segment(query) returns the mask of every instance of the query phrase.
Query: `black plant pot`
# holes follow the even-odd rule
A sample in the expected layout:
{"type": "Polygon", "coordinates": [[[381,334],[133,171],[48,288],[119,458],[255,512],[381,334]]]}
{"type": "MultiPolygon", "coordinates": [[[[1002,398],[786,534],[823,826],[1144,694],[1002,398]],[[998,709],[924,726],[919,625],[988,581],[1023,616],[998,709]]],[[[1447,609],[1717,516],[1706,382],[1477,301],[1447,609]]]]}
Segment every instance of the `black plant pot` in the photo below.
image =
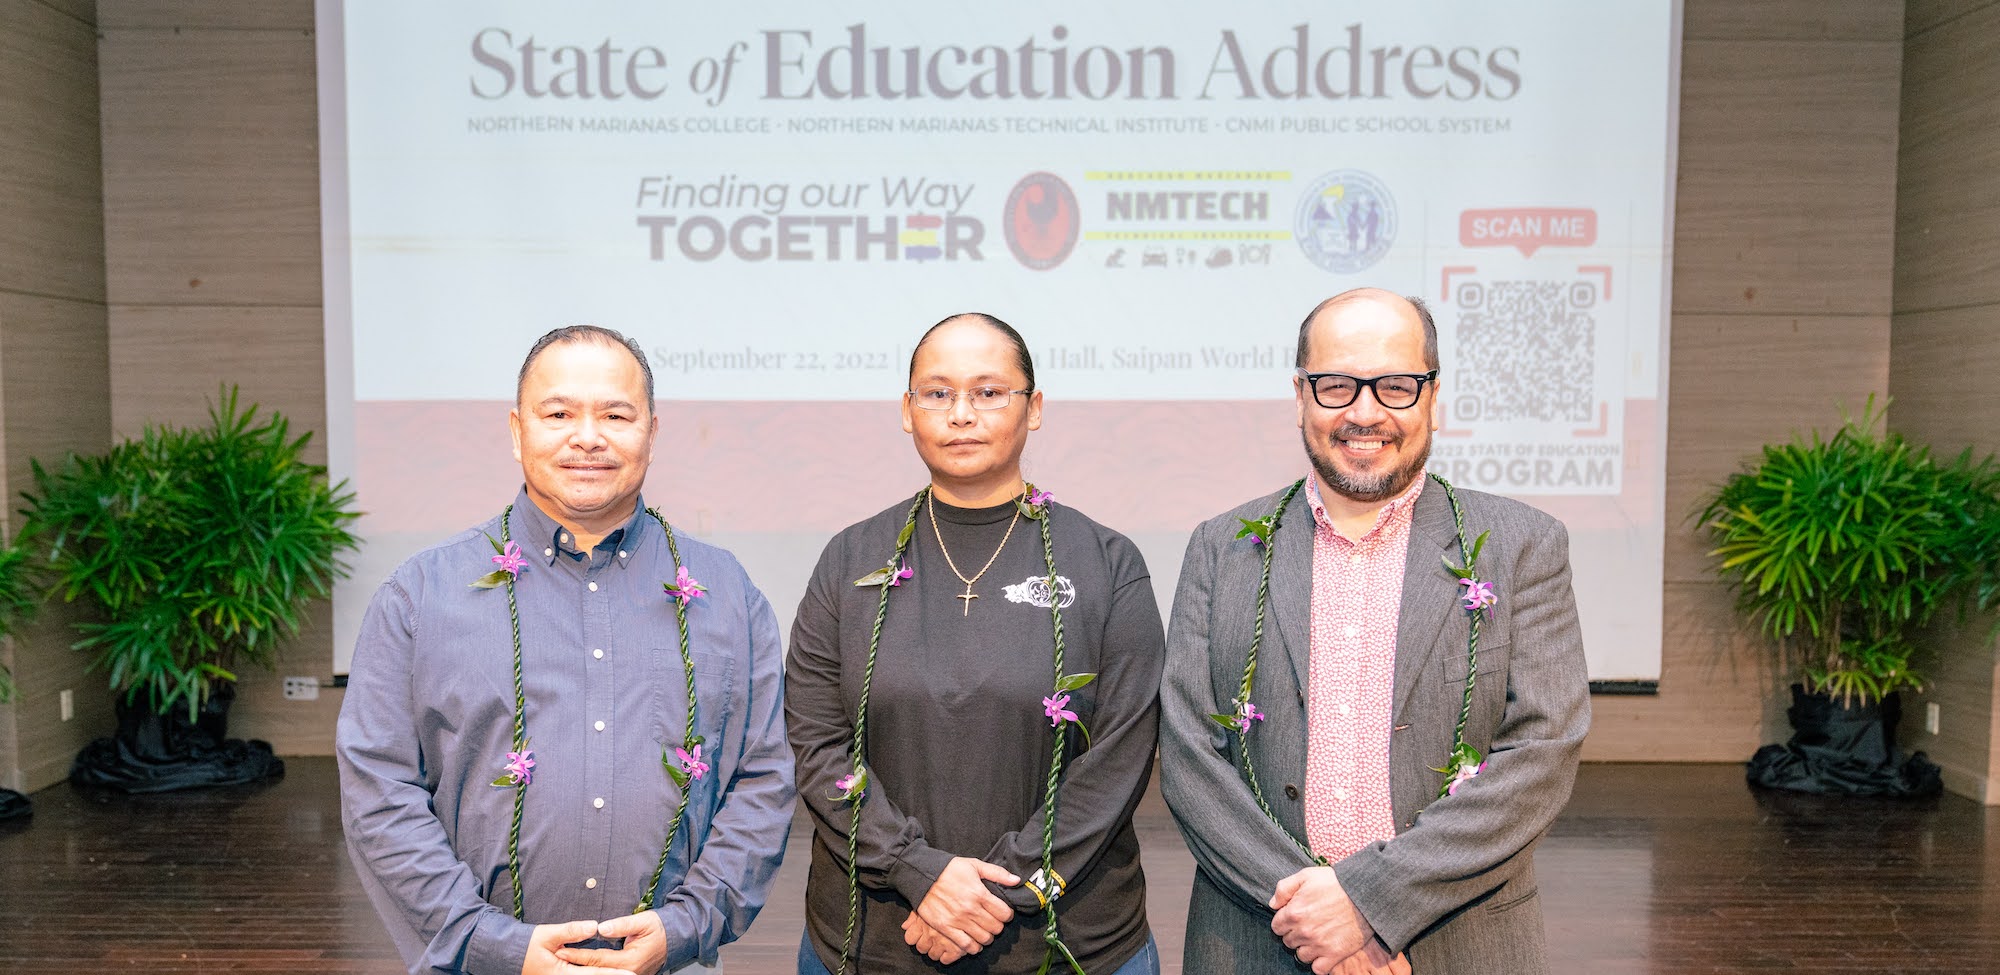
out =
{"type": "Polygon", "coordinates": [[[146,793],[210,786],[246,783],[283,776],[284,767],[266,742],[226,739],[227,714],[235,695],[233,682],[217,682],[192,721],[182,706],[162,715],[141,704],[127,704],[122,695],[115,700],[119,728],[113,737],[96,739],[80,751],[72,767],[69,781],[78,786],[108,788],[131,793],[146,793]]]}
{"type": "Polygon", "coordinates": [[[1900,717],[1900,696],[1892,693],[1873,705],[1845,704],[1821,693],[1808,694],[1800,684],[1791,687],[1793,702],[1787,713],[1795,733],[1787,745],[1764,745],[1748,763],[1747,778],[1752,785],[1809,793],[1863,796],[1919,797],[1934,796],[1943,791],[1939,769],[1919,751],[1905,759],[1895,745],[1895,729],[1900,717]]]}

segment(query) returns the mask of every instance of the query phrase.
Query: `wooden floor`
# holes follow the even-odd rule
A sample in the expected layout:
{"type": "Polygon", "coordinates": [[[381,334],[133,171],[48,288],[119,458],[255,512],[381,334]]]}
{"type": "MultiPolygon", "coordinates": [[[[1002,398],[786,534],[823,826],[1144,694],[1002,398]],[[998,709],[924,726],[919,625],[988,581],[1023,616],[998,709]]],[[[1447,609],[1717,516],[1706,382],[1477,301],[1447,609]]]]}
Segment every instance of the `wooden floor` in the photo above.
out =
{"type": "MultiPolygon", "coordinates": [[[[1912,804],[1751,793],[1735,766],[1585,765],[1575,799],[1540,851],[1538,863],[1555,971],[1566,973],[1836,972],[1841,973],[2000,972],[2000,814],[1955,796],[1912,804]]],[[[286,779],[273,785],[151,797],[90,797],[62,785],[37,793],[31,820],[0,824],[0,973],[392,973],[400,970],[344,856],[331,760],[293,759],[286,779]]],[[[1139,812],[1151,892],[1151,916],[1170,973],[1178,971],[1190,860],[1157,794],[1139,812]]],[[[790,972],[797,944],[803,865],[800,827],[770,906],[747,938],[724,952],[729,975],[790,972]]]]}

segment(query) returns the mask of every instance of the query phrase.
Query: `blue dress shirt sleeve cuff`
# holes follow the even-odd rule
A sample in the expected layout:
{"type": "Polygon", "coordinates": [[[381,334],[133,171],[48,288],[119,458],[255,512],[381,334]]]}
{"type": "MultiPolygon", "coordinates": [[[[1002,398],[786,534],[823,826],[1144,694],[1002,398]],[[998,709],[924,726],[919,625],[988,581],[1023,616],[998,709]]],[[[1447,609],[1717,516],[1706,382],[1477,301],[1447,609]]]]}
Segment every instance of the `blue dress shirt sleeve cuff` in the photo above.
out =
{"type": "Polygon", "coordinates": [[[653,912],[659,916],[666,941],[666,955],[661,972],[673,972],[697,961],[712,967],[717,960],[716,953],[711,950],[704,955],[704,941],[700,928],[701,921],[695,908],[682,898],[673,898],[653,912]]]}
{"type": "Polygon", "coordinates": [[[480,914],[466,947],[465,970],[473,975],[519,975],[523,968],[533,928],[496,910],[488,910],[480,914]]]}

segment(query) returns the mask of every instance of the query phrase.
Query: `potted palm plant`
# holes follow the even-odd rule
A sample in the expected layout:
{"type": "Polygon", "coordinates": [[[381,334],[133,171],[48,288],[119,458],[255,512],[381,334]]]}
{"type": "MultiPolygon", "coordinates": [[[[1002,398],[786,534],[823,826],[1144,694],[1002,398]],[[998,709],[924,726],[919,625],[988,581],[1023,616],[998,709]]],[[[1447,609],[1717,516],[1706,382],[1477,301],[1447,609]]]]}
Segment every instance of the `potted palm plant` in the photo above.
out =
{"type": "Polygon", "coordinates": [[[1760,629],[1782,673],[1792,674],[1792,743],[1761,748],[1750,763],[1749,778],[1755,784],[1815,792],[1905,795],[1935,794],[1941,787],[1937,769],[1919,754],[1904,760],[1895,748],[1901,690],[1922,688],[1917,634],[1943,607],[1991,607],[2000,591],[2000,472],[1992,458],[1975,459],[1970,451],[1940,462],[1923,446],[1882,430],[1884,417],[1872,400],[1861,418],[1848,417],[1831,437],[1812,436],[1764,448],[1758,462],[1731,476],[1706,497],[1698,517],[1714,546],[1717,570],[1735,591],[1738,611],[1760,629]]]}
{"type": "Polygon", "coordinates": [[[297,632],[308,601],[326,596],[334,579],[345,572],[338,555],[357,543],[350,531],[353,495],[343,484],[329,484],[325,469],[301,460],[311,434],[292,437],[285,417],[239,406],[236,389],[223,389],[204,428],[151,427],[99,457],[70,455],[52,468],[33,465],[34,490],[24,494],[22,542],[46,563],[53,595],[89,606],[74,647],[94,653],[93,667],[105,671],[121,711],[118,734],[85,747],[72,771],[72,781],[143,791],[256,779],[282,771],[266,745],[226,741],[226,711],[241,664],[271,667],[278,641],[297,632]]]}

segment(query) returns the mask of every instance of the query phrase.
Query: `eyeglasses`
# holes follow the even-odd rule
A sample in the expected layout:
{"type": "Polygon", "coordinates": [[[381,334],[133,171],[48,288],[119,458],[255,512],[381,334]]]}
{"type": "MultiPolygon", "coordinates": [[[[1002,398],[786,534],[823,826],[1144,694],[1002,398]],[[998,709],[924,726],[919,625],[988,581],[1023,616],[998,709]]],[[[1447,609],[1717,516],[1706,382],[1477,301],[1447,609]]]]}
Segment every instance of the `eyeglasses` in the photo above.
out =
{"type": "Polygon", "coordinates": [[[972,387],[962,393],[953,387],[940,385],[924,385],[908,391],[913,403],[920,409],[937,412],[950,410],[962,394],[976,411],[990,411],[1004,409],[1010,404],[1012,394],[1028,394],[1031,390],[1013,390],[1001,385],[985,385],[972,387]]]}
{"type": "Polygon", "coordinates": [[[1416,405],[1425,384],[1436,380],[1439,371],[1434,370],[1421,374],[1390,374],[1367,378],[1338,373],[1310,373],[1301,367],[1295,372],[1312,390],[1314,399],[1322,408],[1337,409],[1348,407],[1357,399],[1362,388],[1371,388],[1378,403],[1385,408],[1401,410],[1416,405]]]}

